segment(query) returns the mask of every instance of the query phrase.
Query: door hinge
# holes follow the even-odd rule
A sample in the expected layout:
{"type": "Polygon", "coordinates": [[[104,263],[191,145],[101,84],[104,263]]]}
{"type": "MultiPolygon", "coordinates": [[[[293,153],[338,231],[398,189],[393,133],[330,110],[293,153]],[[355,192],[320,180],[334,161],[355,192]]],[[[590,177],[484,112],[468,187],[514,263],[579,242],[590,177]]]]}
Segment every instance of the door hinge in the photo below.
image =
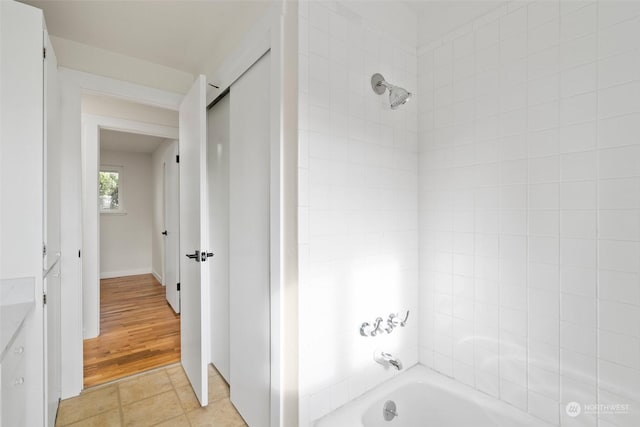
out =
{"type": "Polygon", "coordinates": [[[46,59],[46,47],[43,47],[43,59],[46,59]]]}
{"type": "Polygon", "coordinates": [[[177,283],[177,291],[180,291],[180,283],[177,283]]]}
{"type": "Polygon", "coordinates": [[[179,163],[179,160],[180,156],[178,155],[176,155],[176,163],[179,163]]]}
{"type": "Polygon", "coordinates": [[[46,305],[47,303],[47,294],[43,294],[43,305],[46,305]]]}
{"type": "Polygon", "coordinates": [[[81,255],[81,250],[78,250],[78,256],[80,259],[81,255]]]}
{"type": "Polygon", "coordinates": [[[46,244],[43,244],[43,251],[42,255],[45,256],[47,255],[47,248],[46,244]]]}

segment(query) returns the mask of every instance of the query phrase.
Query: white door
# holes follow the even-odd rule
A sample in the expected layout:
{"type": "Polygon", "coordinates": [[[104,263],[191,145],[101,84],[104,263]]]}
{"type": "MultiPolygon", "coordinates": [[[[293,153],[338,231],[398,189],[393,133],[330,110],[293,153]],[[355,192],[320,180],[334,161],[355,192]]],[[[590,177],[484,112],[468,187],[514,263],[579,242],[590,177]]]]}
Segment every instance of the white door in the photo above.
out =
{"type": "Polygon", "coordinates": [[[206,161],[206,76],[200,75],[181,103],[179,112],[180,198],[180,246],[181,312],[181,356],[182,364],[196,395],[203,407],[208,404],[207,375],[207,367],[209,359],[209,343],[210,339],[209,324],[208,249],[203,246],[207,240],[208,223],[206,189],[207,178],[206,161]]]}
{"type": "Polygon", "coordinates": [[[164,263],[165,269],[164,280],[166,296],[167,301],[176,313],[180,313],[180,261],[179,246],[180,242],[179,237],[180,226],[179,217],[179,175],[178,152],[178,142],[176,141],[169,146],[166,153],[164,164],[164,180],[165,228],[164,232],[165,246],[164,263]]]}
{"type": "Polygon", "coordinates": [[[253,427],[264,427],[270,424],[270,189],[271,178],[270,165],[271,160],[270,137],[270,55],[266,54],[233,84],[230,91],[230,190],[229,194],[230,287],[230,352],[231,400],[247,423],[253,427]]]}
{"type": "Polygon", "coordinates": [[[230,129],[229,100],[230,96],[225,96],[209,110],[207,118],[208,122],[208,158],[210,237],[210,244],[215,254],[210,265],[211,273],[211,361],[226,381],[230,384],[229,335],[230,331],[229,318],[229,133],[230,129]]]}
{"type": "Polygon", "coordinates": [[[46,372],[45,376],[47,397],[46,408],[47,426],[54,427],[59,401],[61,394],[61,301],[60,252],[61,245],[60,236],[61,203],[60,192],[60,172],[61,156],[59,130],[59,101],[57,81],[57,61],[47,32],[45,32],[44,42],[47,52],[44,67],[45,122],[44,169],[45,243],[47,249],[44,260],[45,270],[47,274],[44,281],[44,290],[47,297],[44,318],[46,372]]]}

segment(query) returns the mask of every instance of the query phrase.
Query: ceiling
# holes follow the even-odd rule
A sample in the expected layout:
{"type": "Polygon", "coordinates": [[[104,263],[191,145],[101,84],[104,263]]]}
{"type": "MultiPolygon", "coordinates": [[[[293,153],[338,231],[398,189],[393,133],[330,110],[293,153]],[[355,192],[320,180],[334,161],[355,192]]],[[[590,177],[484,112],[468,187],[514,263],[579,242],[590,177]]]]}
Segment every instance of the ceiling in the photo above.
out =
{"type": "Polygon", "coordinates": [[[49,32],[55,36],[129,56],[138,58],[194,74],[204,72],[205,62],[210,65],[219,65],[226,56],[240,41],[249,28],[266,12],[272,0],[214,0],[204,1],[182,0],[54,0],[20,0],[43,10],[49,32]]]}
{"type": "MultiPolygon", "coordinates": [[[[224,59],[240,42],[248,30],[266,12],[269,5],[276,0],[20,0],[44,10],[48,30],[54,36],[140,59],[193,74],[205,73],[221,64],[224,59]]],[[[344,0],[353,3],[389,4],[407,8],[418,17],[417,46],[429,43],[505,3],[505,0],[344,0]]]]}
{"type": "Polygon", "coordinates": [[[100,147],[101,151],[121,151],[137,153],[152,153],[167,139],[159,137],[139,134],[104,129],[100,129],[100,147]]]}

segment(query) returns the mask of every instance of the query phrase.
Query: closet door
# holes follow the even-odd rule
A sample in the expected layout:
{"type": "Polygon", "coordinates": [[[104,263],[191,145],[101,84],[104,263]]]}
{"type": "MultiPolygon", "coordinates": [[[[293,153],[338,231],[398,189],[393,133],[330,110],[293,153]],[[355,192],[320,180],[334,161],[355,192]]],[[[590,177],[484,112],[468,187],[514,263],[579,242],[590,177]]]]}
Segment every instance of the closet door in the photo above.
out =
{"type": "Polygon", "coordinates": [[[211,272],[211,361],[226,381],[231,384],[230,374],[229,331],[229,220],[229,160],[230,126],[229,95],[223,98],[210,109],[207,116],[208,160],[208,165],[210,221],[210,243],[215,255],[210,264],[211,272]]]}
{"type": "Polygon", "coordinates": [[[247,423],[253,427],[269,426],[270,420],[270,185],[271,181],[270,120],[270,55],[266,54],[238,79],[230,88],[230,215],[230,352],[231,400],[247,423]]]}

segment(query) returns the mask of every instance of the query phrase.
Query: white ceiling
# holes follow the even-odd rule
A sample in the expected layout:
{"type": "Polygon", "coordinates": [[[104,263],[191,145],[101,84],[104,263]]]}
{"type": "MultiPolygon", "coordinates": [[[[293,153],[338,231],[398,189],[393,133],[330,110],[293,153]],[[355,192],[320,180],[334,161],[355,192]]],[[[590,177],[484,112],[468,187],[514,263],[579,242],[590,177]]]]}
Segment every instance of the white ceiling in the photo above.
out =
{"type": "MultiPolygon", "coordinates": [[[[251,26],[264,14],[271,3],[277,0],[44,0],[20,0],[44,10],[47,26],[50,33],[55,36],[195,74],[203,73],[221,64],[223,60],[241,40],[251,26]]],[[[505,0],[344,0],[350,3],[364,5],[368,3],[388,6],[406,7],[417,16],[417,46],[427,44],[505,3],[505,0]]],[[[403,25],[403,22],[392,22],[387,25],[403,25]]]]}
{"type": "Polygon", "coordinates": [[[55,36],[152,62],[194,74],[204,72],[204,64],[219,65],[226,56],[240,41],[249,28],[265,13],[272,0],[217,0],[199,1],[181,0],[144,1],[138,0],[20,0],[44,10],[48,31],[55,36]]]}
{"type": "Polygon", "coordinates": [[[111,130],[101,129],[100,132],[100,151],[121,151],[137,153],[152,153],[167,139],[159,137],[111,130]]]}

